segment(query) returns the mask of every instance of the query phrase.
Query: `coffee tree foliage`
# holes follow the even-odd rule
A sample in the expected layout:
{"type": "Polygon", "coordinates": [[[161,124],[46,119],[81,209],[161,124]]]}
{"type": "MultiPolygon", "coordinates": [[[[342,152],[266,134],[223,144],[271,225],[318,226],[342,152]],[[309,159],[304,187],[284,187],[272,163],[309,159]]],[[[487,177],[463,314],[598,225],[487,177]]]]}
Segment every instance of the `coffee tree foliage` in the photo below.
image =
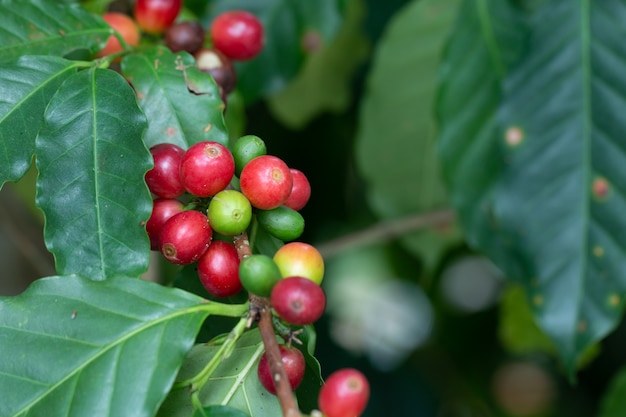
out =
{"type": "MultiPolygon", "coordinates": [[[[619,0],[416,0],[383,5],[374,1],[340,0],[187,1],[185,13],[206,25],[222,10],[241,8],[257,13],[267,28],[266,48],[257,59],[237,65],[238,84],[223,118],[220,97],[212,78],[196,69],[192,55],[171,52],[157,41],[145,43],[118,62],[93,59],[111,32],[100,16],[108,1],[0,1],[0,182],[36,187],[36,206],[45,214],[44,242],[54,257],[57,275],[36,281],[21,295],[0,300],[0,416],[77,415],[190,416],[194,412],[187,395],[175,382],[202,369],[200,358],[215,356],[218,346],[201,344],[236,324],[246,305],[214,303],[188,283],[193,271],[185,268],[163,286],[136,279],[148,269],[150,249],[144,226],[151,209],[151,198],[142,176],[152,166],[148,147],[166,141],[185,147],[206,139],[226,144],[272,117],[274,121],[267,134],[288,132],[289,139],[267,139],[269,146],[298,156],[311,174],[314,196],[306,237],[327,241],[371,224],[391,225],[373,244],[400,253],[401,275],[415,278],[436,305],[436,288],[441,272],[456,254],[469,251],[487,256],[507,281],[499,306],[498,339],[492,333],[484,343],[495,344],[514,356],[538,351],[554,358],[557,375],[571,382],[604,356],[599,344],[621,324],[625,296],[626,164],[626,77],[626,2],[619,0]],[[21,178],[35,166],[38,174],[34,185],[21,178]]],[[[200,397],[208,415],[270,416],[281,413],[275,398],[263,393],[250,370],[264,349],[258,334],[246,331],[200,397]]],[[[305,348],[310,375],[297,395],[303,411],[313,410],[321,374],[314,354],[316,337],[310,328],[305,348]]],[[[626,406],[618,398],[625,379],[619,374],[604,397],[600,415],[620,415],[626,406]]],[[[271,254],[277,242],[262,237],[254,251],[271,254]]],[[[478,343],[470,333],[459,332],[461,343],[478,343]]],[[[455,332],[442,323],[437,333],[455,332]]]]}

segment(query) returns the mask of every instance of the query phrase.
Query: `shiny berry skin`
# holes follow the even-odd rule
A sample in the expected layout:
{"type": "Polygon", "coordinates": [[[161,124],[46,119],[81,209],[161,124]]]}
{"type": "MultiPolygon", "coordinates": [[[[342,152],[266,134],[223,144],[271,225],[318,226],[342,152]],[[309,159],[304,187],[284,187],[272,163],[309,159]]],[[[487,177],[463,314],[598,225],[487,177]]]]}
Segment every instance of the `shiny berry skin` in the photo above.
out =
{"type": "MultiPolygon", "coordinates": [[[[303,379],[306,368],[305,360],[301,351],[294,347],[288,347],[284,345],[279,345],[279,349],[281,356],[281,361],[287,375],[292,390],[294,390],[299,386],[303,379]]],[[[259,380],[266,390],[272,394],[276,395],[276,391],[269,364],[267,353],[264,353],[261,357],[257,368],[257,372],[259,380]]]]}
{"type": "Polygon", "coordinates": [[[274,255],[273,260],[278,266],[283,277],[295,276],[299,276],[310,279],[318,285],[322,282],[324,274],[324,262],[322,256],[316,248],[309,244],[301,242],[290,242],[278,249],[274,255]]]}
{"type": "Polygon", "coordinates": [[[240,177],[240,187],[242,192],[249,200],[252,206],[264,210],[269,210],[277,207],[283,204],[288,198],[292,188],[293,183],[293,179],[287,165],[280,158],[270,155],[263,155],[253,159],[243,167],[240,177]]]}
{"type": "Polygon", "coordinates": [[[345,368],[333,372],[326,380],[319,393],[318,400],[318,406],[325,417],[357,417],[361,415],[365,409],[369,399],[370,391],[369,383],[366,378],[360,371],[350,368],[345,368]]]}
{"type": "Polygon", "coordinates": [[[298,212],[283,205],[270,210],[259,210],[256,216],[259,224],[273,236],[285,242],[292,241],[300,237],[304,230],[305,222],[303,216],[298,212]]]}
{"type": "Polygon", "coordinates": [[[239,276],[242,284],[247,291],[262,297],[269,297],[273,288],[282,278],[279,268],[270,257],[262,254],[253,254],[243,259],[240,264],[239,269],[239,276]]]}
{"type": "Polygon", "coordinates": [[[239,276],[239,258],[236,250],[233,244],[222,240],[214,240],[206,251],[200,258],[197,265],[199,278],[202,284],[211,295],[222,298],[236,295],[242,288],[239,276]]]}
{"type": "Polygon", "coordinates": [[[171,199],[180,196],[186,191],[180,179],[180,164],[185,153],[185,151],[177,145],[168,143],[161,143],[150,148],[154,163],[154,167],[146,173],[145,180],[151,192],[159,197],[171,199]]]}
{"type": "MultiPolygon", "coordinates": [[[[103,13],[102,17],[112,28],[118,32],[129,46],[135,46],[139,44],[141,35],[138,27],[135,21],[130,17],[124,14],[116,12],[103,13]]],[[[100,57],[123,51],[123,47],[116,36],[110,35],[104,48],[98,52],[96,56],[100,57]]]]}
{"type": "Polygon", "coordinates": [[[259,156],[266,155],[267,151],[266,146],[263,140],[257,136],[253,135],[246,135],[237,139],[233,145],[232,152],[235,162],[235,173],[239,176],[244,166],[253,159],[259,156]]]}
{"type": "Polygon", "coordinates": [[[185,21],[183,22],[175,23],[168,27],[164,36],[166,45],[172,52],[185,51],[193,54],[201,48],[204,42],[205,32],[203,27],[197,22],[185,21]]]}
{"type": "Polygon", "coordinates": [[[212,198],[208,208],[207,215],[213,230],[223,235],[232,236],[241,233],[246,230],[250,223],[252,216],[252,208],[247,198],[241,193],[235,190],[223,190],[218,193],[212,198]]]}
{"type": "Polygon", "coordinates": [[[162,228],[159,236],[160,244],[160,250],[164,257],[172,263],[180,265],[189,264],[198,260],[204,253],[210,245],[212,237],[212,232],[207,217],[203,214],[197,211],[189,210],[176,214],[166,221],[162,228]]]}
{"type": "Polygon", "coordinates": [[[155,34],[160,34],[174,22],[180,11],[182,6],[182,0],[136,0],[134,8],[134,16],[137,23],[142,30],[148,33],[155,34]]]}
{"type": "Polygon", "coordinates": [[[208,73],[212,76],[224,96],[226,96],[232,92],[236,86],[237,80],[236,71],[230,59],[215,48],[202,48],[196,52],[194,56],[199,70],[203,72],[208,73]]]}
{"type": "Polygon", "coordinates": [[[271,302],[274,309],[278,315],[287,322],[293,325],[301,326],[313,323],[319,319],[323,314],[326,304],[326,297],[321,287],[313,281],[302,277],[292,276],[280,280],[273,288],[271,294],[271,302]]]}
{"type": "Polygon", "coordinates": [[[164,199],[158,198],[153,201],[153,209],[150,217],[146,224],[146,230],[150,239],[151,249],[157,251],[160,247],[159,235],[162,227],[165,223],[168,220],[173,216],[183,211],[184,206],[182,202],[174,199],[164,199]]]}
{"type": "Polygon", "coordinates": [[[257,17],[248,12],[240,10],[231,10],[218,15],[211,24],[210,30],[210,34],[214,47],[222,52],[231,59],[240,61],[252,59],[260,53],[263,48],[264,42],[264,29],[262,24],[257,17]]]}
{"type": "Polygon", "coordinates": [[[292,175],[293,181],[292,189],[289,198],[282,204],[294,210],[299,211],[306,205],[310,198],[311,192],[311,187],[306,175],[299,170],[291,168],[290,171],[292,175]]]}
{"type": "Polygon", "coordinates": [[[214,195],[226,188],[234,175],[234,163],[233,156],[227,148],[219,143],[207,141],[197,143],[190,147],[186,152],[181,162],[180,169],[180,178],[186,190],[194,196],[203,197],[209,197],[214,195]]]}

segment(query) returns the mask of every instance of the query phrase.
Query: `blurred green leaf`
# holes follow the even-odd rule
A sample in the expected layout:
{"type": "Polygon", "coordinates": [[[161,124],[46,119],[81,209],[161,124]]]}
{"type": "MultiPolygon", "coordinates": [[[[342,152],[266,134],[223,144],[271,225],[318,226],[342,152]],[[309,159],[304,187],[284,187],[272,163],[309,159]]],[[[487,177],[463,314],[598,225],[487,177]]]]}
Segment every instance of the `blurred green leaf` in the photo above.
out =
{"type": "Polygon", "coordinates": [[[50,99],[65,79],[74,74],[81,65],[58,57],[38,56],[23,56],[15,60],[0,64],[0,84],[11,85],[11,88],[5,88],[0,102],[0,189],[6,181],[17,181],[24,175],[30,166],[35,150],[35,139],[44,121],[43,117],[44,111],[50,99]]]}
{"type": "Polygon", "coordinates": [[[104,46],[108,38],[112,34],[112,30],[99,16],[89,13],[78,4],[63,4],[58,2],[42,0],[23,1],[19,0],[1,0],[0,5],[0,16],[2,16],[2,30],[0,30],[0,61],[23,55],[51,55],[64,56],[78,49],[86,49],[93,55],[104,46]]]}
{"type": "Polygon", "coordinates": [[[152,164],[152,159],[141,138],[146,126],[146,120],[137,104],[133,91],[119,74],[110,70],[92,68],[74,74],[63,83],[51,100],[45,112],[45,122],[36,140],[38,177],[37,186],[37,205],[43,210],[46,220],[44,234],[47,248],[54,254],[58,274],[79,274],[94,279],[101,279],[115,274],[138,276],[146,270],[149,262],[149,243],[144,225],[151,213],[152,201],[143,176],[152,164]]]}
{"type": "Polygon", "coordinates": [[[302,128],[312,119],[324,111],[341,112],[347,109],[352,98],[352,86],[354,73],[365,60],[369,52],[369,45],[362,29],[365,12],[362,0],[350,0],[346,12],[346,16],[342,26],[337,34],[331,41],[324,43],[322,38],[313,33],[309,33],[311,43],[319,43],[309,54],[303,67],[295,78],[282,90],[269,98],[269,106],[274,115],[284,124],[292,128],[302,128]]]}
{"type": "Polygon", "coordinates": [[[173,53],[163,46],[159,46],[146,51],[130,54],[123,59],[121,64],[123,74],[135,89],[139,103],[148,120],[148,129],[143,137],[147,147],[166,142],[175,144],[185,149],[196,143],[203,141],[213,141],[228,145],[228,135],[223,116],[223,105],[218,88],[211,76],[198,70],[192,56],[185,52],[173,53]]]}
{"type": "Polygon", "coordinates": [[[622,268],[626,258],[622,249],[626,244],[623,191],[626,187],[623,168],[626,163],[620,139],[626,126],[621,110],[626,104],[625,61],[614,58],[626,54],[623,41],[626,30],[619,22],[626,17],[626,7],[622,1],[596,2],[573,2],[566,0],[547,2],[528,16],[504,1],[468,1],[446,55],[439,109],[442,125],[440,153],[456,206],[467,229],[470,242],[488,254],[507,275],[523,283],[528,293],[539,325],[553,340],[568,371],[573,372],[582,353],[613,329],[621,318],[626,294],[622,268]]]}
{"type": "MultiPolygon", "coordinates": [[[[448,196],[440,176],[438,163],[435,152],[435,127],[433,107],[437,84],[437,75],[443,46],[460,4],[460,0],[423,0],[413,2],[401,9],[391,22],[376,51],[370,73],[368,77],[366,94],[361,105],[356,150],[358,167],[368,186],[369,202],[376,214],[385,219],[390,219],[448,207],[448,196]]],[[[430,273],[436,267],[445,249],[462,241],[462,235],[457,225],[453,224],[444,228],[427,230],[408,234],[402,241],[403,245],[421,258],[430,273]]]]}
{"type": "Polygon", "coordinates": [[[200,324],[207,316],[206,308],[201,309],[202,299],[179,290],[171,289],[142,280],[119,277],[100,282],[74,276],[57,276],[36,281],[27,291],[16,297],[0,299],[0,351],[5,352],[0,357],[0,416],[68,415],[97,416],[153,416],[174,380],[176,373],[190,348],[200,324]]]}
{"type": "Polygon", "coordinates": [[[608,388],[604,393],[601,403],[600,410],[598,417],[621,417],[626,415],[626,397],[624,394],[626,391],[626,368],[621,368],[612,379],[608,388]]]}
{"type": "Polygon", "coordinates": [[[296,75],[304,62],[305,54],[303,42],[307,34],[320,35],[323,43],[331,41],[341,24],[342,12],[339,6],[340,0],[293,1],[289,0],[259,0],[252,2],[248,0],[217,0],[210,3],[208,13],[203,20],[204,26],[209,27],[212,20],[219,14],[232,9],[246,10],[256,15],[265,27],[265,45],[263,51],[255,58],[249,61],[235,63],[237,72],[237,88],[242,94],[246,103],[250,103],[258,99],[279,92],[296,75]]]}
{"type": "Polygon", "coordinates": [[[247,414],[237,409],[230,407],[218,405],[210,406],[203,409],[204,413],[197,409],[191,417],[249,417],[247,414]]]}
{"type": "MultiPolygon", "coordinates": [[[[257,375],[257,363],[264,351],[264,347],[259,331],[255,329],[245,333],[238,341],[234,350],[230,356],[221,363],[206,385],[199,391],[199,398],[203,405],[219,404],[229,406],[245,412],[251,417],[280,416],[281,410],[277,397],[267,392],[260,382],[257,375]]],[[[180,370],[176,380],[180,381],[190,378],[198,373],[218,350],[219,346],[202,344],[193,347],[180,370]]],[[[164,417],[188,417],[193,411],[190,394],[187,389],[176,389],[169,394],[160,410],[158,415],[164,417]]]]}

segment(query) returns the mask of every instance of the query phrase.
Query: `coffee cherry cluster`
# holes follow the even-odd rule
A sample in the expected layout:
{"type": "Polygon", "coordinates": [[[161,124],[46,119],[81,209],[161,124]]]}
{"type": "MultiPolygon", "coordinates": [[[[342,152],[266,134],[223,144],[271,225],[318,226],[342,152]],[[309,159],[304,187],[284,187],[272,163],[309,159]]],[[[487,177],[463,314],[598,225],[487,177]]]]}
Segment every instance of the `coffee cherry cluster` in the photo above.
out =
{"type": "MultiPolygon", "coordinates": [[[[152,213],[146,225],[152,250],[159,251],[170,262],[181,266],[197,262],[199,278],[209,293],[217,297],[227,297],[237,294],[245,286],[248,291],[263,297],[270,297],[274,285],[283,278],[292,275],[304,275],[319,284],[323,275],[323,262],[320,255],[312,246],[297,242],[288,243],[276,253],[275,260],[263,255],[255,255],[245,259],[241,269],[238,254],[232,242],[232,237],[248,230],[254,216],[258,225],[277,238],[286,241],[297,239],[304,230],[304,220],[297,210],[288,206],[293,189],[299,204],[291,206],[300,209],[308,200],[311,192],[308,180],[300,171],[289,168],[286,163],[276,156],[267,155],[265,143],[256,136],[248,135],[236,140],[232,152],[220,143],[207,141],[194,144],[185,150],[171,143],[158,144],[150,149],[155,166],[145,174],[146,184],[154,196],[152,213]],[[282,254],[293,247],[301,248],[290,255],[282,254]]],[[[306,307],[306,303],[297,306],[308,311],[309,316],[316,320],[323,310],[324,302],[316,311],[306,307]]],[[[290,316],[286,309],[289,304],[285,301],[279,309],[288,321],[290,316]]],[[[295,324],[302,324],[303,319],[299,318],[295,324]]],[[[319,293],[322,289],[314,285],[319,293]]]]}
{"type": "MultiPolygon", "coordinates": [[[[237,76],[232,61],[246,61],[257,57],[264,47],[264,26],[254,14],[241,10],[232,10],[222,13],[215,18],[209,27],[205,29],[198,21],[177,21],[182,7],[182,0],[136,0],[132,17],[116,12],[103,13],[103,19],[120,34],[127,46],[132,47],[139,45],[142,32],[153,38],[161,39],[172,52],[185,51],[194,55],[199,69],[212,75],[220,90],[222,99],[226,103],[226,97],[236,88],[237,76]]],[[[122,52],[124,47],[115,36],[110,36],[105,47],[96,56],[101,57],[122,52]]]]}

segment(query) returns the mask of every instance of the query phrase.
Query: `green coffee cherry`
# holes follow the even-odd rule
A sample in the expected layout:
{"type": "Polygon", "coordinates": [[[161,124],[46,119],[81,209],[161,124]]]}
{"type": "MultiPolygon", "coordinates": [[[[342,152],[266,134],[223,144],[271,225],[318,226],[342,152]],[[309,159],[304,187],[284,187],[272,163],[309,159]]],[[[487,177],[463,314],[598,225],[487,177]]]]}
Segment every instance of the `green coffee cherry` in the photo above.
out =
{"type": "Polygon", "coordinates": [[[252,210],[249,200],[241,193],[234,190],[224,190],[219,192],[212,198],[208,208],[207,215],[210,226],[214,231],[223,235],[232,236],[241,233],[246,230],[251,220],[252,214],[252,210]]]}
{"type": "Polygon", "coordinates": [[[292,209],[285,206],[281,206],[270,210],[259,210],[257,213],[257,220],[260,225],[271,234],[277,238],[286,242],[297,239],[303,232],[304,228],[304,219],[300,213],[292,209]]]}
{"type": "Polygon", "coordinates": [[[244,288],[248,291],[256,295],[264,297],[269,297],[274,286],[282,278],[281,273],[278,267],[270,257],[260,254],[255,254],[247,257],[242,260],[239,267],[239,278],[244,288]]]}
{"type": "Polygon", "coordinates": [[[266,155],[267,152],[265,142],[257,136],[253,135],[245,135],[236,140],[232,148],[232,152],[235,163],[235,174],[239,176],[243,168],[248,162],[257,157],[262,155],[266,155]]]}

